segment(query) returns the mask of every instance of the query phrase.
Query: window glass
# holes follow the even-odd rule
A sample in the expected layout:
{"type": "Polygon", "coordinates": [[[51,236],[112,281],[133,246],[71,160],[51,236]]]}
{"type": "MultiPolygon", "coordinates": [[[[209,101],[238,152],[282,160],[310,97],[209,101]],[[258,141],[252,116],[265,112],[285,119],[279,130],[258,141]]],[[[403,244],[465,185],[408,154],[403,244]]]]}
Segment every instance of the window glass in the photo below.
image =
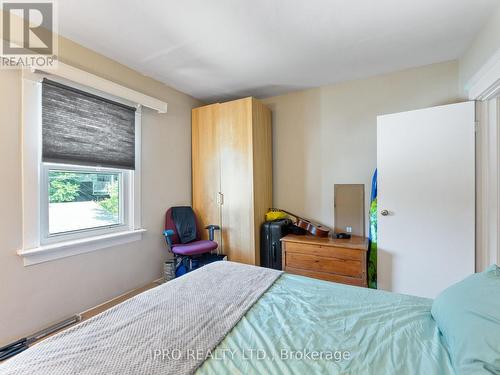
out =
{"type": "Polygon", "coordinates": [[[48,229],[49,235],[98,228],[114,226],[122,224],[121,200],[122,180],[121,172],[91,172],[55,170],[48,169],[48,216],[49,222],[48,229]]]}

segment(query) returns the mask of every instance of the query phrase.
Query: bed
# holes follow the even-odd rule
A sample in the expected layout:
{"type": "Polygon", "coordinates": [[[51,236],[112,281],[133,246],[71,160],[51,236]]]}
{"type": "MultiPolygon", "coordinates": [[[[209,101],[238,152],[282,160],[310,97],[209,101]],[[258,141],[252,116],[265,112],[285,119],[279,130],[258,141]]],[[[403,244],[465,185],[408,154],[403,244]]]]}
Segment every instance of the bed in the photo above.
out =
{"type": "Polygon", "coordinates": [[[430,313],[431,300],[327,282],[295,275],[283,274],[249,311],[217,347],[219,351],[232,352],[236,355],[225,355],[223,360],[210,359],[200,367],[199,374],[354,374],[432,374],[441,375],[454,374],[446,348],[441,340],[439,331],[430,313]],[[261,349],[252,355],[266,358],[258,360],[246,360],[252,356],[251,349],[261,349]],[[323,355],[323,359],[312,359],[313,351],[323,355]],[[333,354],[327,358],[328,352],[333,354]]]}
{"type": "Polygon", "coordinates": [[[0,365],[0,374],[192,374],[403,374],[455,374],[447,344],[431,314],[433,300],[343,285],[230,262],[216,262],[139,295],[89,320],[47,339],[0,365]]]}

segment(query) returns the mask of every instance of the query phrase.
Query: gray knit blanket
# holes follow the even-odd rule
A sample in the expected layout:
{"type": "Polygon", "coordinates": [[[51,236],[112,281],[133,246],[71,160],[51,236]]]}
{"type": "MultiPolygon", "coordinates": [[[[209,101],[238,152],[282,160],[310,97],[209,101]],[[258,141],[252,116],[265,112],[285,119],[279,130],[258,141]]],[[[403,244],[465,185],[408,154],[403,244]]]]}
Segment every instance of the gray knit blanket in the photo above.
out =
{"type": "Polygon", "coordinates": [[[229,262],[215,262],[174,280],[138,295],[94,317],[45,340],[0,365],[0,374],[38,374],[57,375],[80,374],[191,374],[201,365],[211,352],[238,322],[248,310],[272,284],[281,275],[280,271],[229,262]]]}

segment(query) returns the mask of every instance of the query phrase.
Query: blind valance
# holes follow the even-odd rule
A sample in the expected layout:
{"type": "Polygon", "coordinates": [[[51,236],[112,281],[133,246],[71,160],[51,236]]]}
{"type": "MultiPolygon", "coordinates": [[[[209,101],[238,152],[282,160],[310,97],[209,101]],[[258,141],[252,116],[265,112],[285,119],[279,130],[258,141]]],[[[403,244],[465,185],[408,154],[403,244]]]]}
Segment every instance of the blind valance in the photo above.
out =
{"type": "Polygon", "coordinates": [[[46,79],[42,83],[42,161],[51,162],[128,169],[135,169],[135,108],[46,79]]]}

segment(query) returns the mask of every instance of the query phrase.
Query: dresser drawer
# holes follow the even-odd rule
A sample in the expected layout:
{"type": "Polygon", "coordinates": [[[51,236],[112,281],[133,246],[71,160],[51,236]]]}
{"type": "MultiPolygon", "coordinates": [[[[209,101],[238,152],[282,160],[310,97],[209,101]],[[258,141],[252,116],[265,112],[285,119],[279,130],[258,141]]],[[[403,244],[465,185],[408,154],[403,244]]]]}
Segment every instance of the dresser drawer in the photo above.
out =
{"type": "Polygon", "coordinates": [[[285,255],[285,267],[291,267],[289,268],[308,270],[314,270],[318,272],[330,273],[358,278],[362,276],[362,265],[360,260],[331,257],[324,257],[311,254],[293,252],[289,252],[287,247],[285,255]]]}
{"type": "Polygon", "coordinates": [[[286,251],[290,253],[296,253],[319,256],[320,257],[332,257],[340,259],[353,260],[361,261],[363,258],[365,252],[363,251],[339,247],[327,246],[316,245],[301,243],[297,243],[289,242],[285,244],[286,248],[286,251]]]}
{"type": "Polygon", "coordinates": [[[293,274],[314,278],[327,281],[339,283],[356,286],[365,287],[367,286],[365,280],[362,278],[357,278],[348,276],[344,276],[336,274],[320,272],[311,270],[295,269],[296,268],[287,267],[286,272],[293,274]]]}

